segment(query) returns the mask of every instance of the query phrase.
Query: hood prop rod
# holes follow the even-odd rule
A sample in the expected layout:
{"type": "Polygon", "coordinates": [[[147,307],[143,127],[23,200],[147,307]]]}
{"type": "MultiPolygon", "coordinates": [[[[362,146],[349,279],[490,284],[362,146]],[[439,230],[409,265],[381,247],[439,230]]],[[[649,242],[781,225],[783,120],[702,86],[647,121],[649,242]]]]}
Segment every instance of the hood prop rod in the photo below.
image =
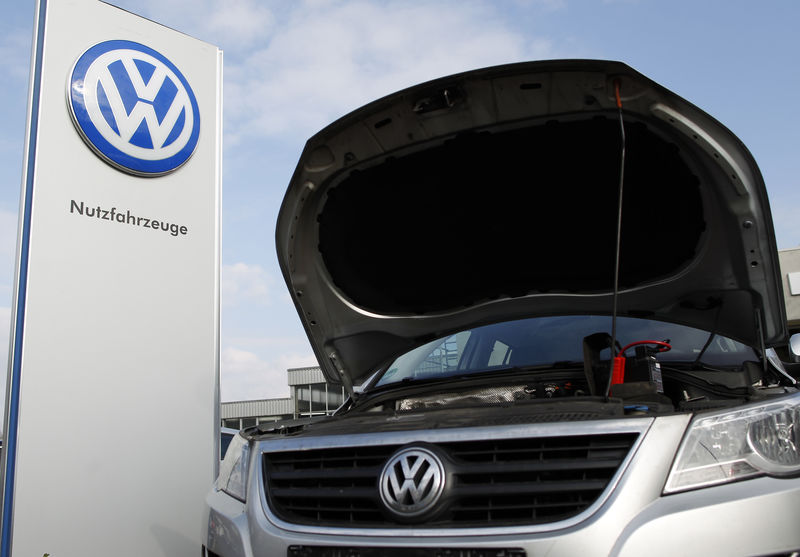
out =
{"type": "Polygon", "coordinates": [[[611,362],[607,384],[603,397],[608,400],[611,388],[614,367],[618,354],[617,350],[616,331],[618,307],[619,279],[623,200],[624,173],[626,149],[626,137],[623,116],[620,89],[622,80],[618,77],[613,81],[616,104],[619,118],[621,141],[617,220],[615,259],[612,311],[612,321],[611,344],[610,348],[611,362]]]}
{"type": "Polygon", "coordinates": [[[768,360],[766,354],[766,349],[761,310],[760,308],[755,308],[755,327],[756,327],[759,339],[759,346],[761,353],[762,364],[764,373],[768,373],[769,366],[768,365],[768,360]]]}
{"type": "Polygon", "coordinates": [[[328,355],[329,359],[338,373],[342,383],[351,400],[355,401],[358,397],[350,378],[341,364],[339,356],[335,350],[330,350],[328,355]]]}

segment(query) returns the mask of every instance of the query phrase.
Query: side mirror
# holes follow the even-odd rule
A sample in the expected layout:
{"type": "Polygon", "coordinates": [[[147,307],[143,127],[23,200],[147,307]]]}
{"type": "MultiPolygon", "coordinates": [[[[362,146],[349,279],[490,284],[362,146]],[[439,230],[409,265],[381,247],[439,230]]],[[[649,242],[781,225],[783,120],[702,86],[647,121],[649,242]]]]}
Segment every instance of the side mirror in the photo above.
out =
{"type": "Polygon", "coordinates": [[[789,347],[790,357],[792,362],[796,363],[800,362],[800,333],[796,333],[790,337],[789,347]]]}

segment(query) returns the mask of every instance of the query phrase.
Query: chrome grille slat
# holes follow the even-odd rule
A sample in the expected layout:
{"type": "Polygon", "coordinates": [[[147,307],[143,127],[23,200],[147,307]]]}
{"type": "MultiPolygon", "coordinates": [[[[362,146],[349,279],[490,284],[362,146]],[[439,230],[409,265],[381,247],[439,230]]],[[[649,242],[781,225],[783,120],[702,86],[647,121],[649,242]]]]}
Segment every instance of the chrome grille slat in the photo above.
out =
{"type": "MultiPolygon", "coordinates": [[[[337,499],[342,497],[343,489],[338,487],[291,487],[289,488],[273,488],[273,497],[277,498],[308,499],[337,499]]],[[[374,488],[368,488],[346,487],[348,497],[358,500],[371,498],[374,488]]]]}
{"type": "MultiPolygon", "coordinates": [[[[324,469],[299,469],[294,471],[288,472],[277,470],[272,473],[272,480],[293,480],[306,479],[310,480],[328,478],[328,472],[324,469]]],[[[336,470],[336,477],[341,478],[352,478],[369,477],[374,478],[382,471],[380,466],[368,467],[341,469],[336,470]]]]}
{"type": "Polygon", "coordinates": [[[480,486],[456,486],[458,495],[462,497],[471,497],[484,496],[491,497],[498,496],[499,489],[512,493],[516,496],[523,494],[555,494],[567,492],[590,492],[601,490],[605,487],[606,482],[601,480],[589,480],[585,481],[556,482],[488,484],[480,486]]]}
{"type": "MultiPolygon", "coordinates": [[[[559,459],[551,461],[524,461],[510,465],[506,464],[504,470],[505,473],[516,472],[526,472],[565,471],[572,470],[583,471],[589,469],[610,469],[615,470],[619,464],[619,459],[605,459],[594,461],[588,461],[559,459]]],[[[454,467],[454,471],[459,472],[465,475],[471,474],[478,475],[496,472],[496,466],[493,462],[488,464],[472,465],[468,467],[454,467]]]]}

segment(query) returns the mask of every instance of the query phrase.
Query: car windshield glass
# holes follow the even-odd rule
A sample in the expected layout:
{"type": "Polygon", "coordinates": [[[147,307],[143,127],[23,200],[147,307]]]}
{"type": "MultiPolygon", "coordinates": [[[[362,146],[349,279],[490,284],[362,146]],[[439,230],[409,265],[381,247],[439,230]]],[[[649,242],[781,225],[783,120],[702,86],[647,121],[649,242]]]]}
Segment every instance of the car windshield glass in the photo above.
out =
{"type": "MultiPolygon", "coordinates": [[[[611,318],[606,316],[551,316],[504,322],[463,331],[421,346],[397,358],[378,379],[374,386],[381,386],[397,382],[435,378],[519,367],[583,365],[583,338],[598,332],[611,332],[611,318]]],[[[714,367],[740,366],[745,360],[758,360],[755,352],[750,348],[731,339],[694,328],[652,320],[620,317],[617,321],[617,340],[622,347],[629,343],[644,340],[667,341],[673,347],[670,351],[657,354],[660,362],[698,362],[714,367]]],[[[600,353],[602,359],[609,359],[609,352],[608,348],[600,353]]]]}

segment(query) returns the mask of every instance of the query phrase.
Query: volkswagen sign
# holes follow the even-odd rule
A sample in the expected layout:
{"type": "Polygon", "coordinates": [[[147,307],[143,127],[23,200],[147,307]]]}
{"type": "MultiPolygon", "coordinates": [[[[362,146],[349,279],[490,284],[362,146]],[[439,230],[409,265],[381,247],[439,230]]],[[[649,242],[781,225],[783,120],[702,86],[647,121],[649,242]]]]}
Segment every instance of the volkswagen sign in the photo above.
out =
{"type": "Polygon", "coordinates": [[[380,496],[386,508],[400,517],[413,518],[424,514],[431,510],[439,500],[445,485],[445,474],[442,462],[432,451],[418,447],[409,447],[399,451],[389,459],[383,469],[379,480],[380,496]]]}
{"type": "Polygon", "coordinates": [[[71,73],[68,86],[68,102],[74,123],[86,143],[104,160],[118,169],[139,176],[160,176],[176,170],[190,158],[198,142],[200,122],[197,100],[188,82],[176,66],[160,53],[142,44],[124,40],[113,40],[100,43],[90,48],[80,56],[71,73]]]}

